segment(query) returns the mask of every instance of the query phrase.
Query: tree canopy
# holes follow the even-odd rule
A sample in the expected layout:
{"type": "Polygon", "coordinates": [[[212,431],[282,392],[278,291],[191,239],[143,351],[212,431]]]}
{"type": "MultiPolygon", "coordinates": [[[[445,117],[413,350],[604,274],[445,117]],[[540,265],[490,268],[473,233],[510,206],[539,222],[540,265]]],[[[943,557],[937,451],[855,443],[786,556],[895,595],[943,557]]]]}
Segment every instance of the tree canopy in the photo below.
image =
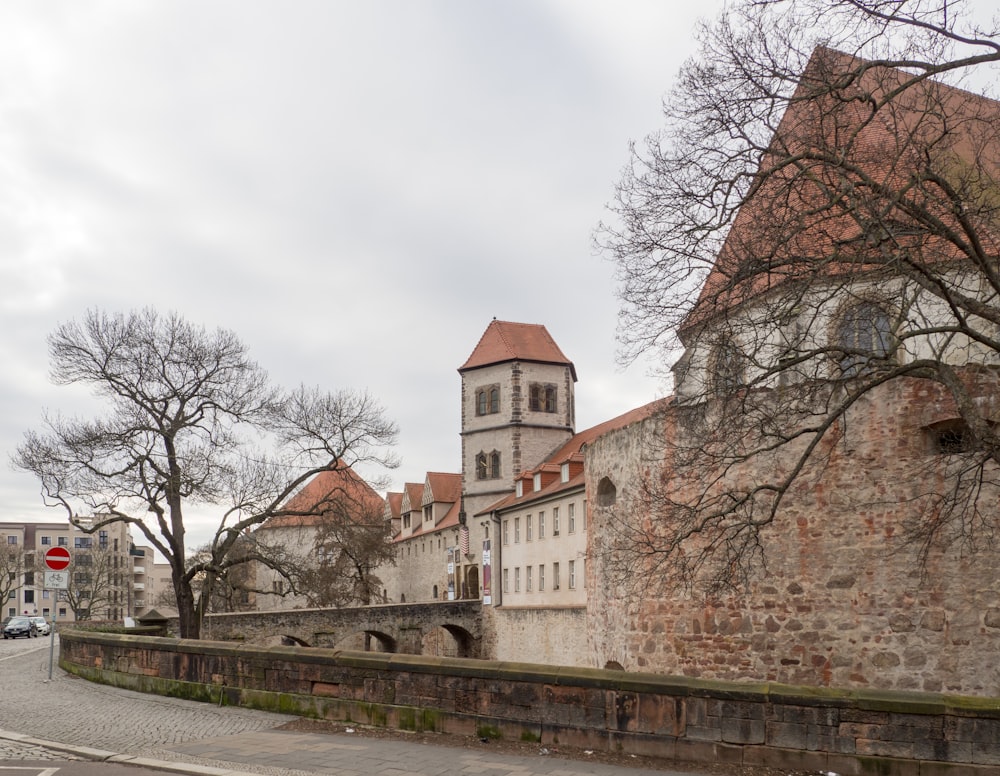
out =
{"type": "Polygon", "coordinates": [[[108,409],[100,418],[84,419],[46,413],[41,430],[27,432],[13,459],[16,466],[39,477],[45,503],[61,507],[74,524],[80,515],[94,516],[86,530],[95,531],[111,522],[124,522],[139,532],[170,563],[182,637],[196,638],[216,580],[231,568],[251,561],[279,567],[283,558],[248,549],[241,537],[282,512],[290,498],[316,474],[359,465],[392,466],[396,428],[370,394],[345,390],[330,393],[304,386],[289,391],[276,387],[233,332],[221,329],[210,331],[170,314],[149,309],[125,314],[91,310],[80,320],[62,324],[48,337],[52,379],[59,385],[80,384],[91,388],[108,409]],[[215,512],[218,520],[211,542],[196,556],[188,557],[185,517],[193,513],[215,512]]]}
{"type": "Polygon", "coordinates": [[[664,102],[665,126],[633,149],[611,208],[615,217],[599,227],[596,239],[617,267],[621,300],[620,333],[625,360],[652,350],[673,366],[676,395],[671,411],[684,419],[669,443],[670,475],[648,487],[650,504],[670,519],[622,527],[627,543],[689,581],[697,578],[714,588],[741,584],[764,563],[761,536],[805,471],[816,471],[851,409],[872,392],[897,380],[925,380],[954,407],[939,437],[949,453],[944,484],[937,478],[913,499],[911,535],[926,554],[931,545],[993,536],[993,505],[1000,451],[995,367],[1000,359],[1000,105],[988,95],[1000,61],[1000,36],[960,0],[747,0],[701,29],[701,53],[686,64],[664,102]]]}

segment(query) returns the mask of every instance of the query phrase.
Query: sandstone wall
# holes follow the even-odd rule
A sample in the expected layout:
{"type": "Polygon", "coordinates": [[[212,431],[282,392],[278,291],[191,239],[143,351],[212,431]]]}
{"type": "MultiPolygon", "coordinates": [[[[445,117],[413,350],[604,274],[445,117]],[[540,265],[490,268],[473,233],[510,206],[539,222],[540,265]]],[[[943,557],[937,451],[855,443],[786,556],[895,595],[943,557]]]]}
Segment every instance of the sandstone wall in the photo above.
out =
{"type": "Polygon", "coordinates": [[[578,666],[593,667],[586,633],[586,609],[581,607],[539,608],[512,608],[505,606],[491,609],[496,638],[492,658],[501,661],[527,662],[558,666],[578,666]]]}
{"type": "MultiPolygon", "coordinates": [[[[925,564],[905,541],[907,520],[926,517],[927,494],[948,487],[942,474],[949,458],[931,449],[925,427],[955,414],[944,397],[924,381],[911,380],[884,385],[850,412],[821,465],[807,471],[772,525],[763,530],[766,565],[743,594],[715,598],[685,592],[625,599],[614,586],[602,583],[601,551],[608,541],[610,521],[636,515],[645,508],[635,485],[651,474],[650,438],[670,442],[670,417],[604,436],[587,450],[588,493],[595,493],[601,477],[620,484],[614,506],[601,506],[591,497],[591,551],[588,626],[599,665],[614,659],[629,670],[737,680],[774,681],[830,687],[865,687],[1000,696],[1000,553],[987,545],[957,544],[930,554],[925,564]]],[[[990,512],[996,508],[996,492],[987,490],[983,501],[990,512]]],[[[669,514],[658,514],[650,519],[669,520],[669,514]]]]}
{"type": "Polygon", "coordinates": [[[210,642],[70,631],[61,634],[60,667],[81,677],[140,691],[392,728],[536,741],[544,745],[621,751],[681,760],[781,767],[858,775],[905,774],[992,776],[1000,775],[1000,705],[946,696],[869,691],[850,693],[775,685],[746,685],[592,669],[288,647],[265,649],[210,642]]]}

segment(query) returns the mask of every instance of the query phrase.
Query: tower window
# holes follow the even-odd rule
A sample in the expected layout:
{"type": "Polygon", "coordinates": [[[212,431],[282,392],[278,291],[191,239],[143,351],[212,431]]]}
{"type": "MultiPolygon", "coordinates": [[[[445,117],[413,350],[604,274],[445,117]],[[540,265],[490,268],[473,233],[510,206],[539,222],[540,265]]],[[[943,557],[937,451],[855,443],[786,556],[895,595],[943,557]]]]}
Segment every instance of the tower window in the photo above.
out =
{"type": "Polygon", "coordinates": [[[499,386],[495,385],[479,389],[476,393],[476,414],[480,416],[491,414],[495,414],[499,412],[500,398],[500,391],[499,386]]]}
{"type": "Polygon", "coordinates": [[[529,387],[529,410],[537,412],[555,413],[557,410],[557,390],[554,385],[534,383],[529,387]]]}
{"type": "Polygon", "coordinates": [[[476,457],[476,478],[480,480],[491,479],[499,479],[501,476],[501,457],[499,451],[494,451],[489,454],[481,451],[476,457]]]}

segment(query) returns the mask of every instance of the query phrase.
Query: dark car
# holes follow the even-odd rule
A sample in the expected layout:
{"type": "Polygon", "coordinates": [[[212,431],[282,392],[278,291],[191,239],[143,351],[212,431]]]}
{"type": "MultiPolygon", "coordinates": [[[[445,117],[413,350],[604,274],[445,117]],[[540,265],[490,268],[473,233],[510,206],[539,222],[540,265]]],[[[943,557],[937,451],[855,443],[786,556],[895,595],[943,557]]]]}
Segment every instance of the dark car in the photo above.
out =
{"type": "Polygon", "coordinates": [[[38,635],[36,626],[30,617],[24,616],[11,618],[3,629],[3,639],[14,638],[21,636],[29,638],[38,635]]]}

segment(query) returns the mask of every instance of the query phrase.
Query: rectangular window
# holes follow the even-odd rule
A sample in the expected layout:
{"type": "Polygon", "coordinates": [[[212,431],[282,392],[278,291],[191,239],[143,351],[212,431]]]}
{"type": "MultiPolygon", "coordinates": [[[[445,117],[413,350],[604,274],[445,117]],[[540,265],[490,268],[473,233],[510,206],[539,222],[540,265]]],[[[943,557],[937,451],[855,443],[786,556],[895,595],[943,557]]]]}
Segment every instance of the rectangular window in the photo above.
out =
{"type": "Polygon", "coordinates": [[[509,520],[504,518],[503,525],[503,545],[509,545],[509,520]]]}
{"type": "Polygon", "coordinates": [[[46,600],[50,598],[50,591],[48,590],[43,590],[42,596],[43,600],[46,600]]]}
{"type": "Polygon", "coordinates": [[[50,614],[50,610],[48,607],[44,607],[42,611],[42,616],[48,618],[50,614]]]}
{"type": "Polygon", "coordinates": [[[24,603],[29,604],[34,604],[34,595],[35,591],[29,589],[24,591],[24,603]]]}
{"type": "Polygon", "coordinates": [[[525,518],[525,527],[526,541],[531,543],[532,539],[532,515],[528,514],[525,518]]]}
{"type": "Polygon", "coordinates": [[[16,590],[10,590],[8,596],[9,599],[16,599],[16,590]]]}
{"type": "Polygon", "coordinates": [[[568,588],[572,590],[576,588],[575,567],[575,561],[571,559],[568,563],[568,588]]]}
{"type": "Polygon", "coordinates": [[[92,537],[74,537],[74,547],[78,549],[87,549],[91,548],[92,544],[92,537]]]}
{"type": "Polygon", "coordinates": [[[557,508],[553,510],[552,527],[552,535],[557,537],[560,533],[559,514],[557,508]]]}
{"type": "Polygon", "coordinates": [[[272,592],[279,595],[283,594],[283,580],[272,580],[272,592]]]}
{"type": "Polygon", "coordinates": [[[514,520],[514,544],[520,543],[520,518],[516,517],[514,520]]]}
{"type": "Polygon", "coordinates": [[[520,592],[520,567],[514,567],[514,593],[520,592]]]}
{"type": "Polygon", "coordinates": [[[41,545],[44,546],[50,546],[51,544],[51,537],[49,536],[42,536],[41,539],[41,545]]]}
{"type": "Polygon", "coordinates": [[[544,539],[545,533],[545,515],[544,511],[540,511],[538,515],[538,539],[540,540],[544,539]]]}
{"type": "Polygon", "coordinates": [[[543,592],[545,589],[545,565],[539,565],[538,570],[538,586],[539,592],[543,592]]]}
{"type": "Polygon", "coordinates": [[[57,537],[57,542],[58,546],[62,546],[63,547],[68,546],[68,538],[63,536],[59,536],[61,537],[57,537]]]}
{"type": "Polygon", "coordinates": [[[433,522],[433,505],[431,504],[423,507],[424,522],[433,522]]]}
{"type": "Polygon", "coordinates": [[[105,549],[108,547],[109,540],[108,531],[104,530],[99,530],[99,544],[100,548],[105,549]]]}
{"type": "Polygon", "coordinates": [[[59,610],[59,617],[65,618],[67,615],[67,611],[66,607],[60,607],[59,610]]]}
{"type": "Polygon", "coordinates": [[[14,607],[9,607],[8,610],[8,616],[12,616],[16,615],[16,608],[14,607]]]}
{"type": "Polygon", "coordinates": [[[504,593],[510,593],[509,580],[509,569],[504,567],[503,572],[503,589],[504,593]]]}
{"type": "Polygon", "coordinates": [[[30,571],[26,571],[24,575],[24,585],[31,586],[35,584],[34,577],[34,572],[30,571]]]}
{"type": "Polygon", "coordinates": [[[11,545],[16,545],[18,544],[17,537],[12,535],[7,537],[8,544],[11,545]]]}
{"type": "Polygon", "coordinates": [[[560,574],[559,563],[552,563],[552,590],[560,590],[560,574]]]}
{"type": "Polygon", "coordinates": [[[575,517],[575,503],[571,503],[567,505],[567,529],[570,534],[575,533],[575,526],[576,522],[575,517]]]}
{"type": "Polygon", "coordinates": [[[526,592],[532,592],[532,566],[527,566],[525,570],[525,576],[526,592]]]}

